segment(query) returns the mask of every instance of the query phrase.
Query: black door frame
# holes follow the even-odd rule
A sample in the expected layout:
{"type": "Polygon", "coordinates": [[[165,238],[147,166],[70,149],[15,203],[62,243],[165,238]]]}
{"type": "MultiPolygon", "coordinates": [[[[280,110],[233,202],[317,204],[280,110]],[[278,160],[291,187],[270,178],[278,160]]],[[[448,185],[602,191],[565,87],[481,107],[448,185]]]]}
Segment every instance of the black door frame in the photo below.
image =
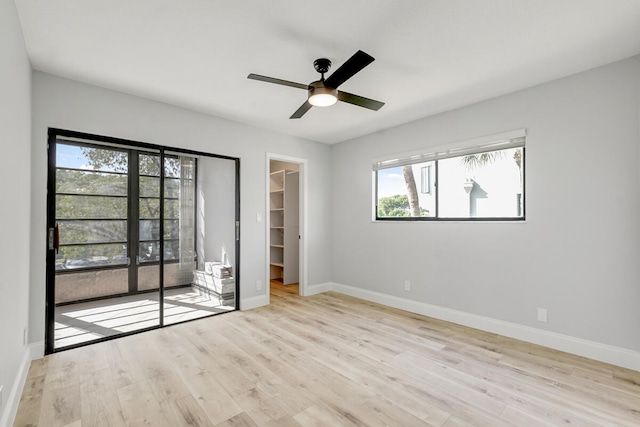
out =
{"type": "MultiPolygon", "coordinates": [[[[47,219],[46,248],[45,345],[45,355],[82,346],[165,327],[163,320],[163,305],[161,302],[159,312],[160,320],[159,325],[113,335],[58,349],[54,348],[55,342],[55,258],[54,241],[56,237],[54,231],[55,224],[56,168],[56,142],[58,137],[81,139],[89,143],[103,143],[109,145],[158,151],[160,156],[160,165],[164,164],[165,151],[184,154],[230,160],[234,161],[235,165],[235,282],[235,310],[239,310],[240,291],[240,158],[215,154],[124,139],[55,128],[48,128],[48,146],[47,201],[46,215],[47,219]]],[[[164,256],[160,256],[159,263],[159,300],[164,302],[164,256]]],[[[160,240],[159,253],[164,255],[164,209],[160,209],[160,240]]],[[[160,173],[160,187],[164,188],[164,173],[160,173]]],[[[160,206],[164,205],[164,191],[160,191],[160,206]]],[[[178,324],[183,322],[168,325],[178,324]]]]}

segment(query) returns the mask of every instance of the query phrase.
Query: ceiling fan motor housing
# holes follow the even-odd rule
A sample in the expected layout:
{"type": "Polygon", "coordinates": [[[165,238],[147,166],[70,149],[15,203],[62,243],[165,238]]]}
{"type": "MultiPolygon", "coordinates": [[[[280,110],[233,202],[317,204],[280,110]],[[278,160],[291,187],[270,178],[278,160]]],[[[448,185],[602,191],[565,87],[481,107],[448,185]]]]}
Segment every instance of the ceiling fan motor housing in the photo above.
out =
{"type": "Polygon", "coordinates": [[[338,98],[338,90],[334,88],[326,87],[323,80],[312,82],[309,86],[308,99],[311,104],[315,106],[328,106],[332,105],[336,103],[338,98]]]}

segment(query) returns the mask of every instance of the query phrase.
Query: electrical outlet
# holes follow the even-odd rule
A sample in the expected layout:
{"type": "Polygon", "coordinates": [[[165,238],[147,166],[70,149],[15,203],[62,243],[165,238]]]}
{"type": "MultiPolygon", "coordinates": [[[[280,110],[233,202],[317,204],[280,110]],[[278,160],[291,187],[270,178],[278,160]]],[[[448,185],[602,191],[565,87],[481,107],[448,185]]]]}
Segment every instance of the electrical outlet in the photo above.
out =
{"type": "Polygon", "coordinates": [[[261,280],[257,280],[256,285],[256,289],[257,291],[261,291],[262,289],[262,282],[261,280]]]}
{"type": "Polygon", "coordinates": [[[26,326],[23,330],[23,345],[26,345],[27,343],[27,330],[26,326]]]}
{"type": "Polygon", "coordinates": [[[405,280],[404,283],[404,290],[408,292],[410,291],[411,287],[410,282],[409,280],[405,280]]]}
{"type": "Polygon", "coordinates": [[[256,222],[258,223],[262,223],[262,215],[261,213],[257,213],[256,216],[256,222]]]}
{"type": "Polygon", "coordinates": [[[548,323],[548,310],[544,308],[538,308],[537,311],[537,315],[538,321],[546,323],[548,323]]]}

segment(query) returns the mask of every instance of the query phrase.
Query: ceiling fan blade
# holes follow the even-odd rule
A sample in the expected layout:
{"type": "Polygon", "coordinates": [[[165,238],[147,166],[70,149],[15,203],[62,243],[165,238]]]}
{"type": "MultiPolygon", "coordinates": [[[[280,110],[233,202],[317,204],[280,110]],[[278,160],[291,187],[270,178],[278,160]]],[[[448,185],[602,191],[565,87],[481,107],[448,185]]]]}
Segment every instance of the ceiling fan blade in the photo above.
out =
{"type": "Polygon", "coordinates": [[[355,105],[376,111],[380,109],[385,103],[378,101],[367,98],[342,91],[338,91],[338,100],[355,105]]]}
{"type": "Polygon", "coordinates": [[[247,78],[255,80],[282,85],[287,86],[293,87],[301,89],[308,90],[309,86],[307,85],[280,79],[264,76],[251,73],[247,77],[247,78]]]}
{"type": "Polygon", "coordinates": [[[374,61],[374,58],[363,51],[359,50],[341,66],[330,76],[325,81],[325,85],[332,88],[337,88],[342,84],[364,68],[372,62],[374,61]]]}
{"type": "Polygon", "coordinates": [[[302,117],[312,106],[308,101],[306,101],[297,109],[290,118],[291,119],[298,119],[302,117]]]}

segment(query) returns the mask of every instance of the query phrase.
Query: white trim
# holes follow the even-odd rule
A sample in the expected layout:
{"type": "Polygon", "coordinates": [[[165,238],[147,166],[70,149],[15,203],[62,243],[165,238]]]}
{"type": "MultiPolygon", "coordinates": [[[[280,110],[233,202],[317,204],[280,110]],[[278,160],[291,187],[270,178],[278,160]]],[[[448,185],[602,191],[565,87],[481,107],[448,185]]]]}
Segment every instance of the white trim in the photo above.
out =
{"type": "Polygon", "coordinates": [[[9,427],[13,425],[17,412],[31,362],[31,361],[42,357],[44,353],[44,342],[38,342],[36,343],[32,343],[25,347],[22,360],[7,400],[7,403],[1,415],[0,424],[1,427],[9,427]]]}
{"type": "Polygon", "coordinates": [[[240,304],[240,311],[248,310],[256,308],[263,306],[269,305],[269,298],[268,294],[266,295],[260,295],[253,297],[249,298],[241,299],[240,304]]]}
{"type": "Polygon", "coordinates": [[[40,342],[30,343],[29,346],[30,356],[30,360],[35,360],[44,357],[45,353],[45,345],[44,341],[38,341],[40,342]]]}
{"type": "Polygon", "coordinates": [[[327,292],[332,291],[333,287],[335,284],[331,282],[326,282],[324,283],[316,284],[308,286],[307,289],[307,294],[304,296],[309,296],[327,292]]]}
{"type": "Polygon", "coordinates": [[[336,292],[419,314],[520,340],[615,365],[633,370],[640,371],[640,353],[631,350],[538,329],[438,306],[406,299],[337,283],[333,283],[330,288],[336,292]]]}
{"type": "Polygon", "coordinates": [[[265,211],[263,215],[263,222],[265,229],[265,272],[263,278],[263,289],[266,295],[266,305],[270,304],[270,248],[270,216],[271,218],[270,209],[270,163],[271,155],[267,152],[265,157],[266,163],[265,169],[266,173],[265,184],[265,211]]]}

